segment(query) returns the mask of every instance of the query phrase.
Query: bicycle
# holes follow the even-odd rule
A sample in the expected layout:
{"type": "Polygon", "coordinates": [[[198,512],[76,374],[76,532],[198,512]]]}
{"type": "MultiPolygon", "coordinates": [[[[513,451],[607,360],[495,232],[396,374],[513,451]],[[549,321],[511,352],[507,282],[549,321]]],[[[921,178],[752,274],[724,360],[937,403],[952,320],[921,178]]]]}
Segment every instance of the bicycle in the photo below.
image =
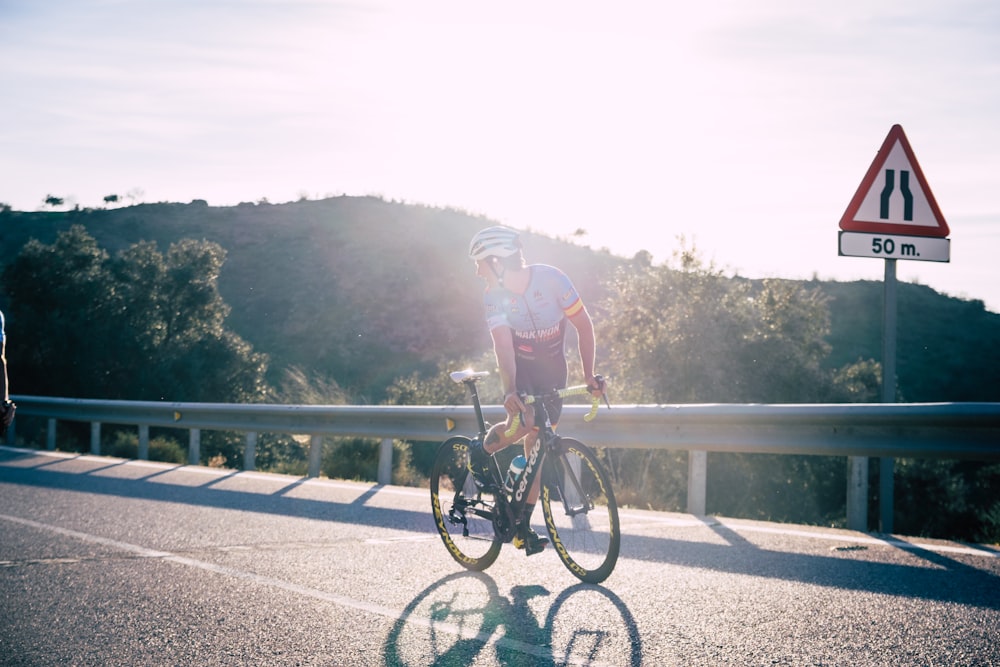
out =
{"type": "MultiPolygon", "coordinates": [[[[512,485],[505,485],[506,468],[499,466],[496,453],[490,458],[490,479],[478,483],[468,466],[469,448],[477,439],[480,443],[488,431],[480,401],[477,382],[490,373],[464,370],[449,374],[452,380],[468,387],[480,430],[474,438],[456,435],[440,444],[432,470],[430,485],[432,506],[436,527],[451,556],[468,570],[483,571],[495,562],[503,544],[511,541],[521,523],[530,520],[524,513],[528,492],[538,475],[542,474],[540,499],[547,531],[558,556],[574,576],[587,583],[601,583],[612,573],[618,558],[621,536],[617,505],[608,475],[592,449],[575,439],[557,435],[545,407],[547,398],[590,394],[585,384],[522,398],[526,404],[536,404],[536,422],[540,435],[527,457],[527,465],[512,485]]],[[[584,420],[590,421],[596,414],[599,399],[593,398],[591,410],[584,420]]]]}

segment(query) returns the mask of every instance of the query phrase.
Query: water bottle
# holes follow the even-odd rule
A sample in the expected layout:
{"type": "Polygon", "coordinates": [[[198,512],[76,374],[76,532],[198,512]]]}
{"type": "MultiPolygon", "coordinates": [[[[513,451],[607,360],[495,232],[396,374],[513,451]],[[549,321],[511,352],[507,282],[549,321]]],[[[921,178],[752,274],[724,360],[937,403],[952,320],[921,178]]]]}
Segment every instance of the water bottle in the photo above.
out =
{"type": "Polygon", "coordinates": [[[505,483],[505,489],[508,493],[512,493],[515,485],[526,466],[526,458],[522,455],[517,455],[511,461],[505,483]]]}

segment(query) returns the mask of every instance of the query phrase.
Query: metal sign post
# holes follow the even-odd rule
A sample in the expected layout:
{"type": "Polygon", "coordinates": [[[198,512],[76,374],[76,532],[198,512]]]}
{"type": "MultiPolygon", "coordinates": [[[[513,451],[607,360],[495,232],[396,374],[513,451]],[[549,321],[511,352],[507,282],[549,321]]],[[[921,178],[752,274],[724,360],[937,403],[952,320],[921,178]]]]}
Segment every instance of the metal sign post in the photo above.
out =
{"type": "MultiPolygon", "coordinates": [[[[882,354],[883,366],[881,399],[883,403],[896,403],[896,356],[897,294],[896,259],[886,259],[884,269],[882,354]]],[[[890,457],[881,457],[879,467],[880,533],[893,533],[894,459],[890,457]]]]}

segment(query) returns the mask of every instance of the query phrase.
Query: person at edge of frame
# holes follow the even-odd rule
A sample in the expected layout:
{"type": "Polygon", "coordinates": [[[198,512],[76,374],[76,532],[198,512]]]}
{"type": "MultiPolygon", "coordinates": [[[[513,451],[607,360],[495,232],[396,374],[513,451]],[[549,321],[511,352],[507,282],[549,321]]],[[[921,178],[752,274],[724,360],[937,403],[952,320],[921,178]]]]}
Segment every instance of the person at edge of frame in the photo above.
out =
{"type": "Polygon", "coordinates": [[[16,409],[15,404],[9,399],[9,388],[6,357],[5,352],[6,345],[5,322],[3,313],[0,310],[0,395],[4,401],[0,405],[0,439],[6,438],[8,428],[13,420],[16,409]]]}

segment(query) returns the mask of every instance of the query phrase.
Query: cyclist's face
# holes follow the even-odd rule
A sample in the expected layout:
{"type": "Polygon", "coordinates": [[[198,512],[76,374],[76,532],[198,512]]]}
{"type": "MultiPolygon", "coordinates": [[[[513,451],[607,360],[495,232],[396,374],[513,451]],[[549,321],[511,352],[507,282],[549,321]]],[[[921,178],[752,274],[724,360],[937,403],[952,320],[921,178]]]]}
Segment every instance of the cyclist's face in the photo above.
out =
{"type": "Polygon", "coordinates": [[[488,257],[475,262],[476,268],[476,275],[489,283],[495,279],[495,274],[492,269],[490,264],[493,259],[492,257],[488,257]]]}

